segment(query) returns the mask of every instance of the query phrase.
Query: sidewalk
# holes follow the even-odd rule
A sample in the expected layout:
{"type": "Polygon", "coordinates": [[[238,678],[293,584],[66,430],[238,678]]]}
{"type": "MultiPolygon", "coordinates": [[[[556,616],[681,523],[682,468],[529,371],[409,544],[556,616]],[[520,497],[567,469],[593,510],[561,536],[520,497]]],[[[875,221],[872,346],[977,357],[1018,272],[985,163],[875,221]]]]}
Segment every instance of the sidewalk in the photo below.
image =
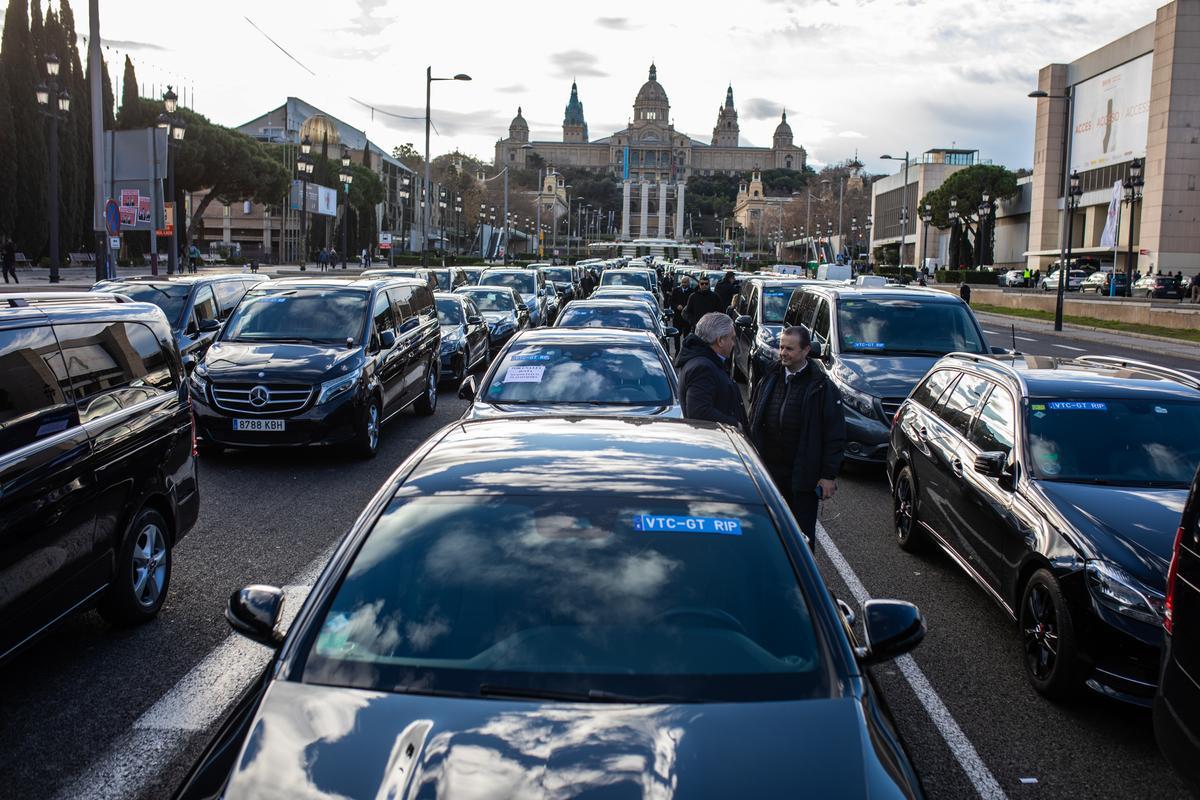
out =
{"type": "Polygon", "coordinates": [[[1156,354],[1162,354],[1200,361],[1200,345],[1191,342],[1139,333],[1109,330],[1068,323],[1064,323],[1062,332],[1056,332],[1052,322],[999,314],[975,311],[975,315],[982,322],[1006,329],[1013,325],[1017,330],[1068,338],[1101,345],[1118,346],[1156,354]]]}
{"type": "MultiPolygon", "coordinates": [[[[60,269],[60,283],[54,284],[49,283],[49,272],[48,268],[18,269],[17,273],[20,284],[0,283],[0,292],[29,291],[87,291],[96,283],[94,267],[65,267],[60,269]]],[[[206,265],[198,268],[198,274],[219,274],[242,273],[242,266],[221,265],[206,265]]],[[[298,265],[260,265],[258,273],[271,276],[275,276],[289,270],[295,270],[300,275],[298,265]]],[[[146,267],[119,267],[117,271],[117,278],[123,278],[150,275],[150,269],[146,267]]],[[[166,277],[166,270],[164,265],[159,272],[160,276],[166,277]]],[[[315,270],[315,265],[310,265],[309,272],[315,270]]]]}

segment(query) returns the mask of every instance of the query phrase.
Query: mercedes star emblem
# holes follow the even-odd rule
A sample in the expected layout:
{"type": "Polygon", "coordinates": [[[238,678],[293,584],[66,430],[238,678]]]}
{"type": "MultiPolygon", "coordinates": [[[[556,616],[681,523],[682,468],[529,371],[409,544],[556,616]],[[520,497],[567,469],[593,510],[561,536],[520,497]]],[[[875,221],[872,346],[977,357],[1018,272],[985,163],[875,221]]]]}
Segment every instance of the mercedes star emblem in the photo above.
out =
{"type": "Polygon", "coordinates": [[[268,389],[264,386],[259,385],[252,388],[249,394],[249,400],[250,404],[258,408],[265,406],[270,401],[270,394],[268,389]]]}

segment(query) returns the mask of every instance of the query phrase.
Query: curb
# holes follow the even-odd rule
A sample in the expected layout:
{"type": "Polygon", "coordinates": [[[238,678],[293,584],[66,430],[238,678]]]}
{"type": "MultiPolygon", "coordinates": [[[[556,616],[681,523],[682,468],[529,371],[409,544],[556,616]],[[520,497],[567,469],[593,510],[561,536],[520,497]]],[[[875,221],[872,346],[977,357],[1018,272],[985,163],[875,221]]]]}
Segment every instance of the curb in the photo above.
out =
{"type": "Polygon", "coordinates": [[[1038,333],[1051,333],[1094,343],[1108,343],[1093,337],[1079,336],[1071,337],[1070,333],[1094,332],[1113,336],[1128,337],[1138,341],[1123,341],[1122,345],[1128,348],[1161,355],[1164,349],[1152,345],[1169,344],[1181,349],[1177,352],[1172,350],[1168,355],[1200,361],[1200,345],[1183,340],[1135,332],[1117,331],[1109,329],[1064,322],[1063,332],[1053,332],[1051,323],[1013,316],[972,310],[977,316],[1014,326],[1019,330],[1038,333]]]}

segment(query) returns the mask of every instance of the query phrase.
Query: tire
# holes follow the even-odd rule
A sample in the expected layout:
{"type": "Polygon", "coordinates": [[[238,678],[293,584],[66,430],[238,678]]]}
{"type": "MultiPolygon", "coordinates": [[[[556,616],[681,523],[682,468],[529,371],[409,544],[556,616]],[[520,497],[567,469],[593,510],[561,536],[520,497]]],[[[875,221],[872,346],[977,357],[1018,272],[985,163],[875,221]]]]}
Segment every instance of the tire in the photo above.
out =
{"type": "Polygon", "coordinates": [[[1039,569],[1030,578],[1022,592],[1018,618],[1023,660],[1027,676],[1037,691],[1047,697],[1056,700],[1067,700],[1077,695],[1082,685],[1077,657],[1078,649],[1070,609],[1053,575],[1047,569],[1039,569]]]}
{"type": "Polygon", "coordinates": [[[906,552],[915,553],[927,550],[929,545],[929,538],[920,526],[918,516],[917,485],[910,466],[904,466],[893,482],[893,516],[897,545],[906,552]]]}
{"type": "Polygon", "coordinates": [[[116,566],[112,582],[100,601],[98,610],[103,618],[113,625],[126,626],[144,623],[156,616],[165,600],[169,587],[172,569],[171,531],[166,521],[159,512],[151,508],[143,508],[133,519],[116,553],[116,566]]]}
{"type": "Polygon", "coordinates": [[[432,362],[425,377],[425,388],[422,394],[414,403],[414,409],[417,414],[423,416],[432,416],[436,410],[438,397],[437,382],[437,368],[432,362]]]}
{"type": "Polygon", "coordinates": [[[367,459],[372,458],[376,455],[381,436],[382,418],[382,412],[380,400],[377,396],[372,395],[358,425],[352,448],[355,454],[361,458],[367,459]]]}

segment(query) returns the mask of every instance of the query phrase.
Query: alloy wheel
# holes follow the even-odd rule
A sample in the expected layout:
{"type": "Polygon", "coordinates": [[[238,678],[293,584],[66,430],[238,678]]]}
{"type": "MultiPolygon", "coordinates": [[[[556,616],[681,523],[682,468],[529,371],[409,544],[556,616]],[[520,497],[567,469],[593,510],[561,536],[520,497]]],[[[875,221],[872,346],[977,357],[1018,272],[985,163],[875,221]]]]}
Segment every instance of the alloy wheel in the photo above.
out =
{"type": "Polygon", "coordinates": [[[133,548],[132,588],[135,598],[140,605],[149,608],[155,605],[165,585],[168,567],[166,541],[162,530],[156,524],[148,524],[139,532],[133,548]]]}
{"type": "Polygon", "coordinates": [[[894,500],[894,521],[898,537],[903,539],[911,536],[913,523],[913,505],[914,501],[911,483],[906,476],[901,476],[897,481],[894,500]]]}
{"type": "Polygon", "coordinates": [[[1022,616],[1022,634],[1024,642],[1025,656],[1031,672],[1038,680],[1046,680],[1054,671],[1058,656],[1059,646],[1058,621],[1054,604],[1045,586],[1033,585],[1028,593],[1022,616]]]}
{"type": "Polygon", "coordinates": [[[367,414],[366,425],[366,431],[369,448],[373,451],[378,447],[379,440],[380,426],[379,422],[380,414],[378,403],[372,402],[369,406],[367,414]]]}

